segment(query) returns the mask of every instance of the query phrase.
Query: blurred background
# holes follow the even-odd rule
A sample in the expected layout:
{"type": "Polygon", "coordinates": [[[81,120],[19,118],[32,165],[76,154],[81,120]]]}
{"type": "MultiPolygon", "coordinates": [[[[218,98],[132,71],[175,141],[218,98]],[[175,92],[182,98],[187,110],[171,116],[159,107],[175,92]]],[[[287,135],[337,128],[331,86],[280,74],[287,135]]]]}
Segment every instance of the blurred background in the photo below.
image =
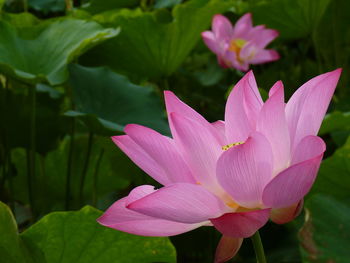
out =
{"type": "MultiPolygon", "coordinates": [[[[252,67],[263,98],[276,80],[283,80],[287,99],[303,83],[316,75],[342,67],[343,73],[325,120],[319,134],[327,143],[327,150],[315,185],[305,201],[305,210],[294,222],[284,225],[267,224],[261,231],[269,262],[303,262],[348,263],[350,256],[350,100],[349,76],[350,50],[350,0],[102,0],[0,0],[0,201],[0,262],[171,262],[200,263],[212,262],[220,235],[214,228],[205,227],[179,236],[169,238],[149,238],[132,236],[98,226],[95,219],[116,200],[127,195],[132,188],[141,184],[157,184],[129,160],[111,141],[110,136],[123,134],[124,125],[137,122],[169,136],[162,90],[171,90],[210,121],[223,119],[227,93],[244,74],[231,69],[221,69],[215,57],[202,42],[200,32],[209,29],[214,14],[222,13],[234,23],[245,13],[251,12],[255,25],[263,24],[280,32],[280,36],[269,46],[280,53],[281,59],[275,62],[252,67]]],[[[233,262],[255,262],[251,242],[247,239],[233,262]]]]}

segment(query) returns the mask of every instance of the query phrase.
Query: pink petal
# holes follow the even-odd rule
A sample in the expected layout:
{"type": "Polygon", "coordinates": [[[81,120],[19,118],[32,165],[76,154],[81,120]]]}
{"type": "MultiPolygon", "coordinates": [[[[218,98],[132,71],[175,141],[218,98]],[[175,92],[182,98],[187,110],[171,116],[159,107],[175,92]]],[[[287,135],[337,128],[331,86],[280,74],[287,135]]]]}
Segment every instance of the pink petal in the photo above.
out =
{"type": "Polygon", "coordinates": [[[271,88],[272,92],[269,93],[273,95],[265,102],[265,103],[261,109],[257,124],[257,131],[261,132],[268,140],[271,144],[272,148],[274,162],[273,171],[280,171],[286,168],[291,158],[290,147],[290,139],[288,127],[286,122],[283,84],[280,80],[271,88]]]}
{"type": "Polygon", "coordinates": [[[262,205],[262,193],[265,186],[270,180],[272,177],[272,153],[270,144],[262,134],[256,132],[252,134],[244,144],[235,146],[232,147],[222,154],[217,163],[217,176],[220,183],[225,190],[233,197],[234,201],[242,206],[250,208],[255,208],[262,205]]]}
{"type": "Polygon", "coordinates": [[[257,48],[255,44],[252,42],[247,42],[242,48],[239,54],[240,60],[243,61],[250,61],[254,56],[257,52],[257,48]]]}
{"type": "Polygon", "coordinates": [[[236,69],[244,72],[248,70],[249,68],[249,64],[245,63],[247,62],[238,61],[237,54],[227,49],[226,49],[224,53],[221,56],[219,60],[221,66],[221,64],[225,64],[224,68],[234,68],[236,69]]]}
{"type": "Polygon", "coordinates": [[[311,159],[324,153],[326,149],[326,145],[322,139],[321,137],[315,136],[310,135],[303,138],[300,142],[295,149],[292,159],[291,165],[292,164],[294,164],[302,162],[311,159]]]}
{"type": "Polygon", "coordinates": [[[270,218],[274,223],[279,224],[284,224],[289,222],[293,220],[301,213],[303,206],[303,200],[300,201],[288,207],[276,209],[272,209],[271,212],[270,218]]]}
{"type": "Polygon", "coordinates": [[[171,236],[181,234],[190,231],[199,227],[208,223],[206,222],[199,223],[197,224],[187,224],[165,220],[151,217],[141,214],[126,208],[125,202],[127,198],[122,198],[116,202],[97,220],[101,225],[132,234],[144,236],[171,236]]]}
{"type": "Polygon", "coordinates": [[[187,165],[182,158],[178,151],[174,142],[171,138],[164,136],[153,130],[143,126],[135,124],[130,124],[126,126],[125,131],[130,138],[140,146],[163,170],[168,178],[168,181],[173,182],[171,183],[181,182],[196,183],[187,165]]]}
{"type": "MultiPolygon", "coordinates": [[[[282,81],[277,81],[270,89],[268,94],[269,98],[272,97],[275,93],[275,92],[279,91],[280,93],[281,86],[284,90],[284,87],[282,81]]],[[[284,102],[284,98],[283,96],[283,100],[284,102]]],[[[284,91],[282,92],[284,93],[284,91]]],[[[284,94],[282,95],[284,96],[284,94]]]]}
{"type": "Polygon", "coordinates": [[[214,32],[208,31],[204,31],[206,32],[202,32],[201,35],[204,42],[207,46],[213,53],[218,54],[216,55],[222,54],[223,51],[215,37],[213,33],[214,32]]]}
{"type": "Polygon", "coordinates": [[[176,113],[170,113],[170,119],[173,124],[173,135],[176,142],[192,172],[196,180],[205,187],[217,193],[223,192],[222,188],[219,185],[216,178],[216,162],[222,152],[222,147],[224,143],[217,131],[211,124],[204,126],[200,123],[182,116],[176,113]]]}
{"type": "Polygon", "coordinates": [[[268,49],[262,49],[264,50],[260,50],[253,58],[249,60],[249,63],[254,64],[260,64],[273,61],[280,59],[280,56],[278,52],[274,50],[268,49]]]}
{"type": "MultiPolygon", "coordinates": [[[[255,77],[252,71],[251,71],[246,74],[247,78],[246,77],[245,81],[242,86],[244,94],[244,105],[245,111],[247,114],[247,116],[251,122],[251,123],[254,128],[255,123],[263,104],[263,101],[259,92],[255,78],[255,77]]],[[[238,82],[237,85],[235,86],[238,86],[238,82]]]]}
{"type": "Polygon", "coordinates": [[[212,23],[212,30],[217,40],[225,40],[229,41],[231,39],[233,32],[233,28],[230,21],[224,16],[220,14],[218,14],[214,16],[212,23]]]}
{"type": "Polygon", "coordinates": [[[234,142],[245,141],[249,134],[255,127],[256,120],[263,104],[260,94],[258,90],[254,75],[252,71],[250,71],[236,84],[229,96],[226,105],[225,116],[226,132],[226,136],[229,141],[234,142]]]}
{"type": "Polygon", "coordinates": [[[249,63],[245,61],[241,62],[234,62],[233,64],[233,68],[234,68],[238,70],[243,72],[247,72],[249,69],[249,63]]]}
{"type": "Polygon", "coordinates": [[[265,25],[260,25],[253,27],[247,32],[246,33],[246,37],[244,38],[248,41],[251,41],[255,43],[255,42],[259,41],[260,37],[264,30],[266,30],[266,29],[265,25]]]}
{"type": "Polygon", "coordinates": [[[229,213],[225,214],[218,218],[210,219],[216,229],[217,228],[223,235],[236,238],[244,238],[252,236],[256,231],[266,224],[269,218],[270,213],[270,209],[265,209],[261,210],[258,210],[246,212],[234,213],[229,213]]]}
{"type": "MultiPolygon", "coordinates": [[[[218,64],[223,68],[228,68],[232,67],[232,63],[225,57],[225,59],[222,58],[225,56],[219,55],[217,57],[218,64]]],[[[225,54],[229,52],[227,51],[226,51],[225,54]]],[[[232,53],[231,51],[230,53],[232,53]]]]}
{"type": "Polygon", "coordinates": [[[125,205],[126,206],[127,206],[133,202],[138,200],[156,191],[154,186],[148,185],[142,185],[133,189],[126,198],[125,205]]]}
{"type": "Polygon", "coordinates": [[[161,184],[166,185],[172,183],[172,181],[163,169],[156,161],[152,158],[136,143],[127,135],[123,135],[121,136],[113,136],[112,139],[115,144],[138,166],[150,176],[161,184]]]}
{"type": "Polygon", "coordinates": [[[171,130],[173,133],[173,126],[170,118],[170,114],[174,112],[179,114],[189,119],[195,120],[205,126],[210,126],[210,125],[206,119],[189,106],[180,100],[173,92],[169,91],[164,91],[164,95],[167,113],[171,130]]]}
{"type": "Polygon", "coordinates": [[[236,255],[240,248],[242,244],[243,240],[243,238],[236,238],[225,236],[223,235],[220,240],[216,250],[214,263],[223,263],[228,261],[234,257],[236,255]]]}
{"type": "Polygon", "coordinates": [[[293,149],[300,141],[304,137],[310,135],[316,135],[319,129],[335,89],[341,73],[341,69],[336,70],[320,75],[310,80],[303,85],[296,91],[288,102],[286,108],[286,115],[292,141],[293,149]]]}
{"type": "Polygon", "coordinates": [[[290,206],[296,203],[304,197],[309,191],[313,184],[316,177],[323,154],[320,154],[312,159],[296,164],[288,168],[280,173],[276,176],[268,183],[263,192],[263,202],[266,207],[277,208],[281,208],[290,206]]]}
{"type": "Polygon", "coordinates": [[[179,183],[164,187],[136,201],[129,204],[127,208],[146,215],[167,220],[185,223],[198,223],[206,221],[210,218],[218,217],[228,210],[224,203],[217,197],[201,186],[193,184],[179,183]]]}
{"type": "Polygon", "coordinates": [[[233,30],[233,34],[234,38],[241,38],[245,39],[252,28],[252,18],[250,13],[246,13],[248,14],[243,15],[236,23],[233,30]]]}
{"type": "Polygon", "coordinates": [[[212,126],[215,128],[222,139],[222,140],[225,144],[227,141],[226,142],[225,131],[225,125],[224,121],[219,120],[217,121],[212,123],[212,126]]]}
{"type": "Polygon", "coordinates": [[[258,48],[261,49],[265,48],[268,44],[276,38],[278,37],[279,33],[278,31],[271,29],[265,29],[258,33],[256,36],[257,37],[254,42],[255,42],[258,48]]]}

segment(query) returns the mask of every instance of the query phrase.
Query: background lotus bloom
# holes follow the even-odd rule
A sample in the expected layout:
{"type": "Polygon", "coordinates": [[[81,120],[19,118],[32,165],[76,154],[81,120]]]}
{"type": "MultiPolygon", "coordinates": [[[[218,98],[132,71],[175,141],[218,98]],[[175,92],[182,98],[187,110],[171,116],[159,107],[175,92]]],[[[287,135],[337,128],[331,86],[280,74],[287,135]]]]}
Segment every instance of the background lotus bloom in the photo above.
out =
{"type": "Polygon", "coordinates": [[[247,71],[249,68],[249,64],[260,64],[277,60],[279,59],[279,55],[275,50],[265,49],[268,44],[276,38],[279,34],[276,30],[266,29],[264,25],[253,27],[252,22],[251,14],[249,13],[241,17],[233,27],[228,19],[224,16],[219,14],[214,16],[212,23],[212,31],[206,31],[202,33],[202,37],[209,49],[217,55],[219,64],[223,67],[232,67],[242,71],[247,71]]]}
{"type": "Polygon", "coordinates": [[[129,195],[114,203],[98,221],[103,225],[130,233],[148,236],[169,236],[179,234],[199,227],[212,225],[223,234],[217,250],[216,261],[221,262],[232,257],[239,248],[243,238],[251,236],[271,218],[278,223],[284,223],[293,219],[300,209],[304,195],[309,191],[315,179],[326,146],[320,137],[316,136],[342,70],[335,70],[312,79],[297,90],[287,104],[284,103],[283,85],[279,81],[272,87],[266,102],[262,101],[252,72],[247,73],[237,84],[229,96],[226,107],[225,122],[221,121],[210,123],[194,110],[182,102],[170,91],[165,91],[165,99],[172,139],[143,126],[132,124],[125,128],[126,135],[113,137],[113,141],[143,170],[164,186],[156,191],[153,186],[147,185],[140,186],[132,190],[129,195]]]}

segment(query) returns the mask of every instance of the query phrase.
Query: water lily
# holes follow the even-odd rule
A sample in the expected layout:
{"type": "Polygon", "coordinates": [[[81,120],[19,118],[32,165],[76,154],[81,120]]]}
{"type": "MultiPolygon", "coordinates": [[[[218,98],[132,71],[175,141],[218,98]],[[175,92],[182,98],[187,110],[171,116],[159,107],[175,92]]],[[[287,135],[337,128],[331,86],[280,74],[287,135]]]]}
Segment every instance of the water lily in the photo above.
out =
{"type": "Polygon", "coordinates": [[[157,189],[150,185],[143,185],[135,188],[125,197],[114,203],[98,220],[100,224],[122,231],[134,234],[148,236],[168,236],[180,234],[202,226],[213,226],[223,234],[217,250],[216,262],[223,262],[233,256],[238,250],[244,238],[251,236],[268,221],[269,217],[277,223],[284,223],[293,219],[300,210],[303,198],[310,189],[314,181],[326,147],[322,139],[316,136],[338,81],[341,69],[315,77],[299,88],[285,105],[284,99],[283,84],[279,81],[269,90],[269,97],[265,102],[261,99],[253,73],[249,72],[235,85],[226,103],[225,121],[209,122],[169,91],[165,91],[165,100],[172,137],[164,136],[153,130],[143,126],[132,124],[126,126],[125,135],[112,137],[113,141],[142,169],[164,187],[157,189]]]}
{"type": "Polygon", "coordinates": [[[264,48],[279,35],[278,31],[271,29],[266,29],[264,25],[253,27],[252,22],[251,14],[247,13],[238,20],[234,27],[232,26],[230,22],[225,16],[218,14],[214,16],[212,23],[212,31],[206,31],[202,33],[202,37],[209,49],[217,55],[218,62],[222,67],[235,68],[241,71],[247,71],[250,64],[260,64],[277,60],[279,59],[279,54],[274,50],[264,48]]]}

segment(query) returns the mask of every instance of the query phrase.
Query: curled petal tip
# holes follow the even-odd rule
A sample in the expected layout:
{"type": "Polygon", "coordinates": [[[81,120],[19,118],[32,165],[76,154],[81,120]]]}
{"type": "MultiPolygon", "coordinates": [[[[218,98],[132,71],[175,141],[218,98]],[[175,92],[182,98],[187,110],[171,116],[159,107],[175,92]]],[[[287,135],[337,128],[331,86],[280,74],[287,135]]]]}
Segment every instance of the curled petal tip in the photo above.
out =
{"type": "Polygon", "coordinates": [[[215,14],[213,18],[213,19],[217,20],[218,19],[228,19],[226,17],[221,14],[215,14]]]}
{"type": "Polygon", "coordinates": [[[337,77],[335,78],[339,78],[341,74],[343,69],[342,68],[338,68],[332,71],[330,71],[328,72],[323,74],[325,77],[331,75],[337,77]]]}
{"type": "Polygon", "coordinates": [[[272,31],[274,36],[275,36],[275,38],[279,36],[280,34],[281,33],[277,30],[273,29],[270,30],[272,31]]]}
{"type": "MultiPolygon", "coordinates": [[[[164,96],[167,96],[174,95],[174,93],[172,91],[168,90],[164,90],[164,96]]],[[[204,33],[204,32],[203,31],[203,33],[204,33]]]]}
{"type": "Polygon", "coordinates": [[[127,132],[131,130],[129,129],[134,129],[132,128],[138,125],[136,124],[127,124],[124,128],[124,132],[127,133],[129,133],[127,132]]]}
{"type": "Polygon", "coordinates": [[[340,75],[341,74],[343,69],[341,68],[337,68],[337,69],[333,71],[335,73],[340,75]]]}
{"type": "Polygon", "coordinates": [[[201,32],[201,34],[202,38],[206,38],[207,34],[212,32],[210,31],[205,31],[201,32]]]}
{"type": "Polygon", "coordinates": [[[248,71],[247,74],[255,76],[254,75],[253,70],[252,69],[248,71]]]}
{"type": "Polygon", "coordinates": [[[239,20],[248,20],[252,21],[252,14],[251,13],[247,13],[243,15],[239,20]]]}

